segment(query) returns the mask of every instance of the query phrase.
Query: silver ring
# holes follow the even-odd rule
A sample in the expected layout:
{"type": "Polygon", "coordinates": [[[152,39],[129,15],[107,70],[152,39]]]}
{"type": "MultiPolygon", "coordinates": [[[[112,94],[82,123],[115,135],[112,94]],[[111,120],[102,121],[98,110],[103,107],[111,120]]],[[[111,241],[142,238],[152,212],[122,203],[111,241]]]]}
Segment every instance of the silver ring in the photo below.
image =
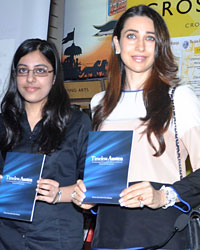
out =
{"type": "Polygon", "coordinates": [[[141,200],[140,202],[140,208],[143,208],[144,206],[143,202],[141,200]]]}
{"type": "Polygon", "coordinates": [[[71,195],[72,198],[75,198],[76,194],[75,190],[71,195]]]}

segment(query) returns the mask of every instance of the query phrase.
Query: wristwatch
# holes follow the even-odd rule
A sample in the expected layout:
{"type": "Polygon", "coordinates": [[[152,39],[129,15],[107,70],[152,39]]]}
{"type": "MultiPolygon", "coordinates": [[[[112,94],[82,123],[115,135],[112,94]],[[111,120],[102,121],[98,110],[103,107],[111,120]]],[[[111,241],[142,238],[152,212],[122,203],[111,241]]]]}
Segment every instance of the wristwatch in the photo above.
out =
{"type": "Polygon", "coordinates": [[[177,196],[177,193],[172,189],[174,188],[169,187],[165,187],[167,186],[163,185],[160,190],[164,190],[164,191],[166,198],[166,199],[168,203],[161,208],[166,209],[169,207],[172,206],[176,203],[177,196]]]}

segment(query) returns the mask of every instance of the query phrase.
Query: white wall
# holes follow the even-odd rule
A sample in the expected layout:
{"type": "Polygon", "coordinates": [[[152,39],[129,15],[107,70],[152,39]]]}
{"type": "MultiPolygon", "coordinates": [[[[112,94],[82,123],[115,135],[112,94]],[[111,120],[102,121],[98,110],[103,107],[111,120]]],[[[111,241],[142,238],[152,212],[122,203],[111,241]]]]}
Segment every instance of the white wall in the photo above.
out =
{"type": "Polygon", "coordinates": [[[49,17],[50,5],[51,0],[0,0],[0,101],[1,101],[6,89],[10,66],[14,52],[21,42],[29,38],[36,38],[47,39],[49,17]]]}

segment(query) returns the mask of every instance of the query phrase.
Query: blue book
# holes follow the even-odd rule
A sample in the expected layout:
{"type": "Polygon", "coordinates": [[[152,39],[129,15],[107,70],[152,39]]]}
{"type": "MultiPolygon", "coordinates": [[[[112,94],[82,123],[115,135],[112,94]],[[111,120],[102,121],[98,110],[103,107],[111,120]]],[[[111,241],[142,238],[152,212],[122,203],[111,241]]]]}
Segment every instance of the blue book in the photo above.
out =
{"type": "Polygon", "coordinates": [[[90,131],[89,135],[87,151],[84,174],[84,178],[83,180],[87,190],[85,194],[86,196],[83,202],[93,203],[97,203],[118,204],[119,196],[122,190],[128,186],[128,173],[131,150],[132,143],[133,131],[90,131]]]}
{"type": "Polygon", "coordinates": [[[12,152],[8,152],[6,156],[5,162],[3,170],[3,177],[0,184],[0,217],[26,221],[32,221],[34,211],[36,194],[37,180],[40,179],[42,172],[45,159],[45,155],[39,154],[26,153],[12,152]]]}

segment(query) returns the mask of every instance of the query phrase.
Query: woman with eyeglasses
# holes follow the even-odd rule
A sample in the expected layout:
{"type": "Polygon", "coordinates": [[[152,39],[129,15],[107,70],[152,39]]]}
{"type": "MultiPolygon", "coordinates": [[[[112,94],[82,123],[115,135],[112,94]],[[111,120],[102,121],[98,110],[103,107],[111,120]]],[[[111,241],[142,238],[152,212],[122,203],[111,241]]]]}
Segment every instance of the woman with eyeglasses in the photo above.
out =
{"type": "MultiPolygon", "coordinates": [[[[14,56],[11,68],[10,79],[8,89],[3,99],[1,106],[2,113],[0,117],[0,147],[3,160],[9,151],[15,152],[36,153],[46,155],[42,176],[38,183],[35,209],[32,223],[7,219],[0,219],[0,250],[28,249],[33,250],[65,249],[70,250],[81,250],[83,243],[83,218],[81,209],[72,203],[71,196],[75,183],[78,178],[82,178],[83,172],[88,133],[91,127],[90,120],[87,114],[77,111],[73,111],[70,107],[70,101],[67,93],[64,87],[63,75],[58,54],[53,44],[44,40],[36,39],[27,39],[18,48],[14,56]]],[[[1,166],[3,169],[3,161],[1,166]]]]}

